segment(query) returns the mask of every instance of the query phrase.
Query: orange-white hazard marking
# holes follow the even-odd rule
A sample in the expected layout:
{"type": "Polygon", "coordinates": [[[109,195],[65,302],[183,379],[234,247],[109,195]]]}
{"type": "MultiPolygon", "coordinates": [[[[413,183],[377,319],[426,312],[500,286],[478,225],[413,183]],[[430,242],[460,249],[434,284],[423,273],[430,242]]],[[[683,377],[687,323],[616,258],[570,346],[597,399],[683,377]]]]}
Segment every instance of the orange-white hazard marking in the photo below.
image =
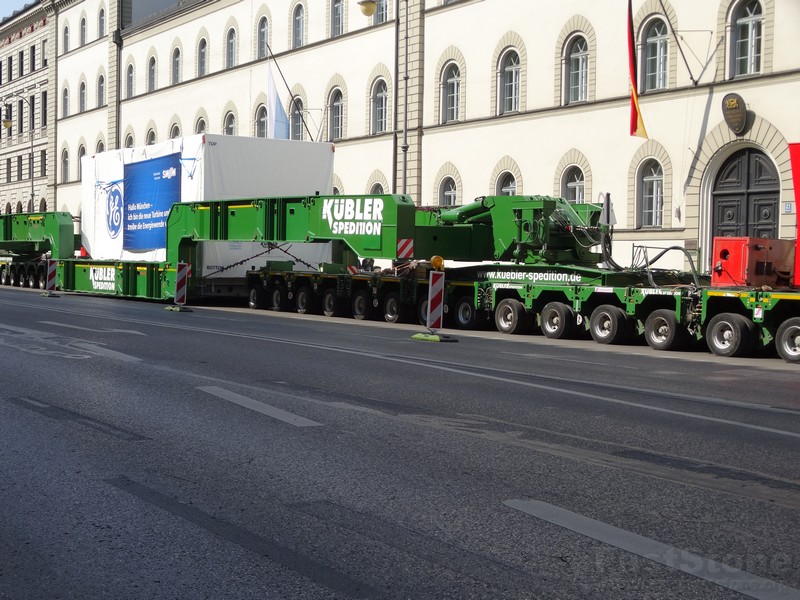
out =
{"type": "Polygon", "coordinates": [[[428,312],[426,326],[429,330],[434,331],[442,328],[444,287],[445,277],[444,272],[438,271],[431,271],[429,278],[428,312]]]}
{"type": "Polygon", "coordinates": [[[404,259],[409,259],[413,258],[414,252],[414,242],[413,238],[399,238],[397,245],[397,258],[404,259]]]}
{"type": "Polygon", "coordinates": [[[188,278],[190,270],[190,265],[186,263],[178,263],[176,271],[176,286],[174,302],[178,305],[185,305],[187,297],[188,278]]]}
{"type": "Polygon", "coordinates": [[[45,287],[45,291],[55,291],[56,287],[56,278],[57,268],[56,270],[57,261],[53,260],[47,260],[47,267],[45,287]]]}

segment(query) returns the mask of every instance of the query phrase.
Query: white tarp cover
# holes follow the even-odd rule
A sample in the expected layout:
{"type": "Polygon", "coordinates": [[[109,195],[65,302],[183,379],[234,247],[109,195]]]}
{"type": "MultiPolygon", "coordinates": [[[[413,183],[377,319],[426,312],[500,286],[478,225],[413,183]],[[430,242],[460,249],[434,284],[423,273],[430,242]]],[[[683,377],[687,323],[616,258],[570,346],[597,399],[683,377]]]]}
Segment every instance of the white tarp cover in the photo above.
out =
{"type": "Polygon", "coordinates": [[[320,264],[332,262],[332,242],[296,243],[235,242],[221,241],[205,241],[198,243],[197,250],[198,261],[203,265],[197,274],[204,279],[244,278],[247,271],[255,267],[261,267],[268,261],[292,261],[294,271],[315,271],[320,268],[320,264]]]}
{"type": "Polygon", "coordinates": [[[148,146],[108,151],[83,157],[81,165],[83,175],[81,225],[82,245],[94,259],[109,260],[162,261],[166,256],[164,242],[166,212],[173,201],[190,202],[214,200],[331,194],[333,178],[333,144],[206,134],[198,134],[148,146]]]}

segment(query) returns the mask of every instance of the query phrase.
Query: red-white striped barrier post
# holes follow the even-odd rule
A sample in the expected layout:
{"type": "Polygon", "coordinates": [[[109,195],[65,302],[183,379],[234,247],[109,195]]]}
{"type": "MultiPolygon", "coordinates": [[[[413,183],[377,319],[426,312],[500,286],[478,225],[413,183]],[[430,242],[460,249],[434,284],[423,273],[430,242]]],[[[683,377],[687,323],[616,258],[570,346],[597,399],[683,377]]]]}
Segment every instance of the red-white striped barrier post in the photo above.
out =
{"type": "Polygon", "coordinates": [[[175,304],[179,306],[185,306],[187,298],[188,278],[190,270],[190,265],[187,263],[178,263],[176,270],[176,286],[174,300],[175,304]]]}
{"type": "Polygon", "coordinates": [[[47,267],[45,285],[45,291],[52,292],[56,290],[57,260],[47,259],[47,267]]]}
{"type": "Polygon", "coordinates": [[[441,271],[437,271],[431,270],[429,277],[428,314],[427,313],[426,327],[433,333],[442,328],[444,300],[444,293],[445,273],[441,271]]]}

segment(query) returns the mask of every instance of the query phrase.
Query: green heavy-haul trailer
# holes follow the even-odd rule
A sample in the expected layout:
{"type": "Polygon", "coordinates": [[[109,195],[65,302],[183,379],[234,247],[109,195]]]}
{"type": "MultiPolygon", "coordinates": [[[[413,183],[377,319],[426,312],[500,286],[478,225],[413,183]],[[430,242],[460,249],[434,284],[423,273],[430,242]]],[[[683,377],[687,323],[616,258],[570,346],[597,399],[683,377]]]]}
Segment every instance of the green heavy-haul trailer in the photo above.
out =
{"type": "MultiPolygon", "coordinates": [[[[192,265],[187,285],[190,302],[220,296],[245,296],[251,307],[364,318],[423,321],[427,310],[429,270],[442,267],[446,280],[444,296],[448,324],[464,330],[494,325],[499,331],[512,334],[538,332],[553,340],[588,334],[600,344],[628,343],[642,337],[656,350],[677,350],[704,338],[713,354],[738,357],[772,345],[787,362],[800,363],[800,292],[782,272],[772,286],[722,285],[694,272],[659,269],[650,263],[636,269],[619,267],[609,255],[609,228],[600,224],[602,206],[589,204],[573,205],[560,198],[540,196],[488,196],[461,207],[418,208],[407,195],[376,196],[324,196],[176,203],[171,209],[166,225],[166,260],[158,262],[108,261],[79,256],[80,240],[73,232],[73,217],[67,213],[0,215],[0,283],[44,288],[47,260],[56,261],[55,285],[59,290],[167,301],[175,296],[177,267],[181,263],[192,265]],[[208,263],[214,244],[243,245],[235,264],[247,266],[234,277],[210,277],[208,263]],[[324,248],[315,262],[299,256],[304,248],[324,248]],[[374,260],[392,261],[386,268],[374,267],[374,260]],[[278,260],[272,250],[283,251],[278,260]]],[[[229,266],[215,264],[213,269],[224,272],[229,266]]]]}

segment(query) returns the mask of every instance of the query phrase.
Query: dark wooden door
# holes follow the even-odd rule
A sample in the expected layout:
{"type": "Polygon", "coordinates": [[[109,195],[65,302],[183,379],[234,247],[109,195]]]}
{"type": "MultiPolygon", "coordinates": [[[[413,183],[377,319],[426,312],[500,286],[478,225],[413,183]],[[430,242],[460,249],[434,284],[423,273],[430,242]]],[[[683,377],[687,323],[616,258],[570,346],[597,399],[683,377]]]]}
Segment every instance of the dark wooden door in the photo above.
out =
{"type": "Polygon", "coordinates": [[[741,150],[733,155],[724,163],[717,176],[712,194],[713,211],[712,236],[717,237],[755,237],[778,238],[778,217],[780,184],[777,171],[767,156],[758,150],[748,148],[741,150]]]}

